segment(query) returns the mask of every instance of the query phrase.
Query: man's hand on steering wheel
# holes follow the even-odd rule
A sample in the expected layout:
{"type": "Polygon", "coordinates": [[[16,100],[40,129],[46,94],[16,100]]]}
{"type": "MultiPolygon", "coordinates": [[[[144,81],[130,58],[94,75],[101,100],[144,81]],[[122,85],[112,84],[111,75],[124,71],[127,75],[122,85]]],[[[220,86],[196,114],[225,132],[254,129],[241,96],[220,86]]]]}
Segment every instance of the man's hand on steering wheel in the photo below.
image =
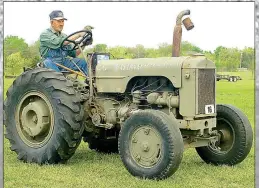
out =
{"type": "Polygon", "coordinates": [[[71,51],[79,49],[79,45],[82,48],[87,45],[92,44],[92,32],[89,30],[80,30],[82,31],[78,31],[71,34],[64,39],[61,44],[61,49],[64,51],[71,51]],[[77,40],[78,39],[80,40],[77,40]]]}
{"type": "Polygon", "coordinates": [[[88,25],[84,27],[84,30],[91,31],[92,31],[93,28],[94,30],[94,27],[90,25],[88,25]]]}
{"type": "MultiPolygon", "coordinates": [[[[92,44],[93,40],[93,38],[89,39],[91,40],[85,40],[84,42],[84,46],[87,46],[92,44]]],[[[88,25],[84,27],[84,31],[85,30],[92,32],[92,29],[94,29],[94,27],[90,25],[88,25]]]]}

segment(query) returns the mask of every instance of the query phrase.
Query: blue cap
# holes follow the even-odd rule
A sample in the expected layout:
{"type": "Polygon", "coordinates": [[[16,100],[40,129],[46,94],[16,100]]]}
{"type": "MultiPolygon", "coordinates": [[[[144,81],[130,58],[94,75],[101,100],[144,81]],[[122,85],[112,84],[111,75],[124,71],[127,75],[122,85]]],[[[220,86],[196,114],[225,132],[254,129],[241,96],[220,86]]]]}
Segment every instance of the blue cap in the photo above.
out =
{"type": "Polygon", "coordinates": [[[68,19],[64,18],[64,15],[62,11],[58,10],[55,10],[51,12],[49,16],[50,18],[50,20],[59,20],[64,19],[62,20],[66,20],[68,19]]]}

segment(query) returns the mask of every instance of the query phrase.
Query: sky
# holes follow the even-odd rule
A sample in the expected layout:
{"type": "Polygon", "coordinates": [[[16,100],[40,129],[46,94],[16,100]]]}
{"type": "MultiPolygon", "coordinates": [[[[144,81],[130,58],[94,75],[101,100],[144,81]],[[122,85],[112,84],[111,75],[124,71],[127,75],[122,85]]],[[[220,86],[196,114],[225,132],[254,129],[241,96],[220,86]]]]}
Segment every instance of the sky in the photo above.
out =
{"type": "Polygon", "coordinates": [[[86,25],[90,25],[94,26],[93,35],[94,40],[93,45],[98,44],[107,44],[110,48],[117,45],[131,47],[141,44],[148,48],[156,48],[159,44],[164,43],[172,44],[173,32],[177,16],[181,11],[189,9],[191,13],[190,17],[195,27],[191,30],[187,32],[183,25],[182,41],[187,41],[207,51],[213,51],[219,46],[223,46],[229,48],[237,48],[242,49],[246,47],[254,47],[254,22],[254,2],[4,2],[4,38],[8,35],[18,36],[30,44],[38,40],[41,32],[50,27],[49,15],[52,10],[62,10],[67,19],[63,31],[67,35],[79,30],[82,30],[86,25]]]}

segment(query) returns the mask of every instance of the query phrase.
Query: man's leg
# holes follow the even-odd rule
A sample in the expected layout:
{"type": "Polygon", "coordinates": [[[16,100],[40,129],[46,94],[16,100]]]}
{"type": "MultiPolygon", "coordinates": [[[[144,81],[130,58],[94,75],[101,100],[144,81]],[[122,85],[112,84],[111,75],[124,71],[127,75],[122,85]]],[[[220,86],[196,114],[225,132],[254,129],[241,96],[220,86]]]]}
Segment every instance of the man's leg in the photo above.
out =
{"type": "Polygon", "coordinates": [[[79,71],[78,66],[87,76],[87,63],[84,59],[78,58],[74,58],[70,59],[66,58],[64,62],[63,60],[63,65],[73,70],[79,71]],[[74,64],[75,62],[76,64],[76,65],[74,64]]]}
{"type": "Polygon", "coordinates": [[[55,65],[51,59],[45,59],[43,62],[44,67],[47,68],[52,69],[58,72],[60,72],[60,70],[56,64],[55,65]]]}

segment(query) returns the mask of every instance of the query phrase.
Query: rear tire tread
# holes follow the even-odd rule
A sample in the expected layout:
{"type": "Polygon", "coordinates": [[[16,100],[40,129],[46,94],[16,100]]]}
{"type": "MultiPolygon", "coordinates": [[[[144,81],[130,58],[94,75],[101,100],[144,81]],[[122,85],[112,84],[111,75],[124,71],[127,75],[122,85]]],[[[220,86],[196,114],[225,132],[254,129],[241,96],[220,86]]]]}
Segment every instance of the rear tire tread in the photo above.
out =
{"type": "Polygon", "coordinates": [[[4,110],[10,110],[12,104],[12,99],[19,89],[23,88],[28,82],[35,85],[39,84],[44,90],[49,90],[51,86],[45,86],[51,83],[53,84],[51,87],[51,91],[49,96],[51,101],[55,101],[56,105],[53,109],[54,110],[55,118],[59,117],[59,122],[56,128],[54,127],[54,131],[52,136],[46,145],[45,152],[41,157],[40,153],[44,153],[37,150],[34,152],[27,148],[27,149],[21,147],[22,143],[17,143],[19,138],[15,138],[13,132],[16,124],[11,125],[13,121],[7,115],[5,118],[6,134],[6,138],[10,141],[12,149],[18,154],[18,159],[22,160],[26,162],[35,162],[40,164],[47,163],[55,163],[68,160],[75,152],[76,149],[81,141],[81,136],[84,128],[82,124],[83,114],[83,108],[81,107],[79,95],[75,92],[71,82],[66,80],[62,73],[55,72],[55,71],[43,68],[40,68],[25,72],[14,81],[12,86],[8,89],[7,93],[7,97],[4,106],[4,110]],[[59,95],[62,96],[58,99],[52,96],[55,95],[59,95]],[[49,142],[52,142],[52,145],[49,145],[49,142]],[[62,132],[61,130],[56,130],[62,128],[62,132]],[[27,151],[26,153],[24,149],[27,151]]]}

